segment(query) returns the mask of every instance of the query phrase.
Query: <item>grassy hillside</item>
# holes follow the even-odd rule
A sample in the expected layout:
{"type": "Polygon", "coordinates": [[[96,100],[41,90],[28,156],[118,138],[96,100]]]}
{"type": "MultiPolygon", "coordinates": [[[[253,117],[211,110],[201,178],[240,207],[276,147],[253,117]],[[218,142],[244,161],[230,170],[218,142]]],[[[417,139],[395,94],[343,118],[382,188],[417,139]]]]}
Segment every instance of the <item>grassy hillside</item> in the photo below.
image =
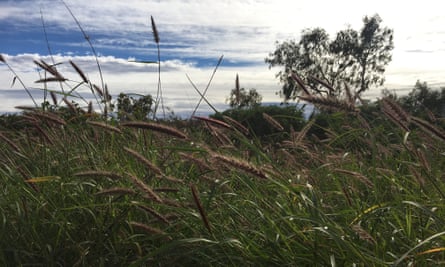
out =
{"type": "Polygon", "coordinates": [[[222,120],[201,118],[192,121],[152,122],[135,121],[119,122],[104,121],[90,112],[67,117],[55,112],[27,111],[0,127],[0,216],[0,262],[2,266],[194,266],[274,266],[377,266],[394,265],[429,266],[443,264],[445,245],[444,169],[445,135],[442,129],[429,122],[407,114],[389,99],[379,102],[381,109],[327,113],[312,118],[299,128],[279,127],[281,117],[271,114],[262,117],[276,130],[264,138],[250,133],[249,124],[226,117],[222,120]]]}

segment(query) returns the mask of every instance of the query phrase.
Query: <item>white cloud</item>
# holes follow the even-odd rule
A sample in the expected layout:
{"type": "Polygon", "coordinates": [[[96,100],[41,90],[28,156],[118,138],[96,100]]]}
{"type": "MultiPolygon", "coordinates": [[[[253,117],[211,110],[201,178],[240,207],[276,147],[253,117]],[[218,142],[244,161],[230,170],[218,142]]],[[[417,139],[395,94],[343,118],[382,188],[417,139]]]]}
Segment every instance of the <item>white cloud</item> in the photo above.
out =
{"type": "MultiPolygon", "coordinates": [[[[139,60],[153,60],[156,52],[150,25],[150,14],[154,17],[161,39],[161,56],[163,60],[161,77],[166,99],[179,108],[180,104],[175,98],[189,99],[189,103],[195,103],[199,97],[185,77],[185,73],[189,74],[200,89],[204,89],[220,55],[224,53],[224,63],[250,63],[245,67],[221,67],[216,74],[208,94],[209,99],[215,102],[223,102],[233,87],[236,73],[240,75],[242,86],[248,88],[257,88],[266,101],[281,100],[274,94],[281,88],[274,76],[276,69],[269,70],[263,60],[272,51],[276,40],[283,41],[290,38],[298,38],[302,29],[310,27],[323,27],[332,35],[348,25],[356,29],[361,28],[363,16],[379,13],[383,20],[383,24],[395,30],[395,48],[392,61],[386,71],[386,87],[410,87],[418,79],[439,85],[443,76],[445,33],[443,27],[445,20],[442,9],[442,1],[429,1],[423,5],[413,1],[404,2],[376,0],[372,2],[347,0],[329,1],[314,0],[306,1],[265,0],[259,1],[212,0],[198,1],[168,0],[158,1],[136,0],[117,1],[65,0],[90,37],[98,53],[109,49],[130,51],[130,56],[139,60]],[[210,60],[210,66],[197,65],[200,57],[210,60]]],[[[41,31],[40,7],[49,31],[65,30],[71,35],[78,35],[78,39],[71,42],[68,51],[54,56],[55,62],[64,62],[60,69],[71,79],[80,80],[79,76],[74,72],[67,61],[72,60],[82,68],[95,83],[100,83],[93,56],[79,56],[76,49],[87,46],[78,28],[61,1],[45,0],[0,1],[0,20],[11,21],[18,27],[41,31]]],[[[132,90],[154,94],[157,87],[157,66],[129,63],[127,58],[120,58],[106,54],[100,58],[106,82],[113,93],[132,90]]],[[[33,82],[39,78],[32,60],[38,58],[51,62],[50,58],[36,54],[4,55],[9,63],[23,78],[29,86],[36,86],[33,82]]],[[[5,67],[0,65],[0,80],[8,85],[13,76],[5,67]]],[[[50,43],[56,46],[64,43],[51,39],[50,43]]],[[[3,101],[1,109],[12,106],[3,101]]],[[[17,83],[13,89],[21,90],[17,83]]]]}
{"type": "MultiPolygon", "coordinates": [[[[186,78],[187,73],[201,92],[206,88],[213,71],[214,67],[199,68],[189,63],[185,63],[179,60],[170,60],[161,63],[161,83],[166,106],[172,108],[175,112],[184,111],[184,103],[180,103],[184,99],[186,107],[194,108],[200,97],[186,78]]],[[[131,63],[124,59],[108,56],[99,58],[104,80],[112,94],[116,96],[121,92],[130,93],[150,94],[154,97],[156,95],[158,78],[157,65],[148,65],[131,63]]],[[[261,67],[222,67],[218,69],[208,90],[206,96],[211,103],[218,106],[224,106],[225,101],[234,85],[235,75],[239,73],[242,88],[255,88],[263,95],[265,100],[280,101],[274,94],[280,88],[274,77],[274,73],[265,66],[261,67]]],[[[101,84],[95,60],[93,56],[72,56],[57,55],[53,56],[55,63],[63,63],[58,66],[58,71],[70,81],[63,85],[65,92],[76,86],[82,80],[69,63],[71,59],[89,78],[95,84],[99,86],[101,84]]],[[[23,81],[28,88],[43,89],[43,84],[35,84],[36,80],[43,76],[43,72],[37,73],[38,66],[33,63],[34,59],[43,60],[49,64],[52,62],[50,56],[42,56],[35,54],[23,54],[18,56],[4,55],[5,59],[23,81]]],[[[32,101],[24,94],[25,90],[17,81],[11,90],[0,90],[5,98],[13,99],[15,101],[3,102],[1,107],[0,112],[11,111],[17,104],[16,94],[21,96],[20,105],[24,105],[23,96],[31,106],[32,101]]],[[[7,70],[6,66],[0,65],[0,80],[11,82],[14,75],[7,70]]],[[[75,90],[85,95],[89,93],[89,87],[82,85],[75,90]]],[[[48,89],[58,91],[62,90],[58,83],[52,83],[48,85],[48,89]]],[[[40,100],[44,90],[33,90],[33,96],[40,100]]],[[[199,110],[209,110],[204,102],[199,110]]]]}

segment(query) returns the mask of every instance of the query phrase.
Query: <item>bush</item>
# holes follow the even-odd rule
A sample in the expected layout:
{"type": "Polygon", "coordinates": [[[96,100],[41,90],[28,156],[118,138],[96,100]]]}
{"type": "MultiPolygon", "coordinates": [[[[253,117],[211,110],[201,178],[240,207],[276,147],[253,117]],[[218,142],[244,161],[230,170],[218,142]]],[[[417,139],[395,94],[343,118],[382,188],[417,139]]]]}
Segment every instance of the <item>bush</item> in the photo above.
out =
{"type": "Polygon", "coordinates": [[[305,122],[303,115],[303,108],[293,105],[285,105],[281,106],[258,106],[248,109],[230,109],[225,111],[221,114],[216,114],[211,117],[222,119],[222,115],[227,116],[239,122],[248,128],[253,135],[265,141],[280,141],[284,136],[284,132],[288,132],[292,128],[295,130],[301,129],[305,122]],[[283,129],[279,129],[270,124],[272,123],[265,119],[263,114],[267,114],[271,117],[283,127],[283,129]]]}

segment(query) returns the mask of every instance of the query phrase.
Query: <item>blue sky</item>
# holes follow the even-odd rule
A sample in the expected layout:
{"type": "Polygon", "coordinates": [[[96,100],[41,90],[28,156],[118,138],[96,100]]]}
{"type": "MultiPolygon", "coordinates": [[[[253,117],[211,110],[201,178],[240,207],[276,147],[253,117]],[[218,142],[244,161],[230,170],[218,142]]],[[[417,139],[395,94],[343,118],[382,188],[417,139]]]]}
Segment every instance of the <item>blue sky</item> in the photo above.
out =
{"type": "MultiPolygon", "coordinates": [[[[398,89],[400,94],[406,93],[418,80],[425,81],[433,87],[443,86],[445,70],[445,21],[441,1],[424,1],[422,6],[418,1],[404,1],[402,6],[398,1],[359,1],[345,0],[329,1],[311,0],[283,1],[277,0],[215,1],[211,0],[193,1],[169,0],[161,1],[143,0],[109,1],[89,0],[65,0],[85,30],[99,55],[105,81],[113,95],[123,92],[155,95],[157,87],[157,66],[130,63],[129,60],[156,60],[156,48],[151,31],[150,16],[154,17],[161,38],[161,77],[165,104],[178,113],[192,111],[200,97],[186,79],[187,73],[199,88],[204,89],[220,56],[225,55],[207,94],[209,100],[219,108],[223,109],[225,100],[234,86],[235,76],[239,74],[242,88],[257,88],[264,101],[277,102],[282,100],[276,95],[281,86],[275,76],[278,69],[269,69],[263,60],[275,47],[275,42],[298,38],[304,28],[323,27],[333,36],[336,32],[349,26],[358,30],[362,25],[362,17],[379,13],[384,25],[395,30],[395,47],[392,61],[387,68],[385,88],[398,89]]],[[[33,60],[40,59],[49,62],[62,63],[58,70],[71,80],[66,86],[74,86],[80,79],[68,63],[72,59],[89,77],[95,84],[100,84],[96,65],[90,48],[61,0],[0,0],[0,52],[29,88],[38,101],[43,96],[42,85],[33,82],[40,78],[33,60]],[[49,52],[42,24],[42,16],[52,56],[49,52]]],[[[15,106],[33,104],[19,83],[11,84],[14,76],[4,64],[0,64],[0,112],[13,111],[15,106]]],[[[378,97],[382,88],[374,88],[364,95],[370,98],[378,97]]],[[[87,96],[89,88],[83,87],[77,90],[87,96]]],[[[59,84],[50,89],[59,90],[59,84]]],[[[204,103],[200,111],[207,110],[204,103]]]]}

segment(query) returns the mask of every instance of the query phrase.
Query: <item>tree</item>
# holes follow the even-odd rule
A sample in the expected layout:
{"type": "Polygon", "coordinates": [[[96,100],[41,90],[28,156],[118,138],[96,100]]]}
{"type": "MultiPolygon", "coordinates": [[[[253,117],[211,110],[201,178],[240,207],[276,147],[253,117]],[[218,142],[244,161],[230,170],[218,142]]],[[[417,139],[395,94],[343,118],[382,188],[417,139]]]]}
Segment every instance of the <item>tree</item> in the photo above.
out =
{"type": "Polygon", "coordinates": [[[239,83],[239,77],[237,73],[235,84],[235,88],[231,90],[230,97],[226,100],[228,101],[231,108],[247,108],[254,107],[260,105],[260,104],[262,100],[262,96],[255,90],[257,89],[250,89],[247,92],[245,88],[240,88],[239,83]]]}
{"type": "Polygon", "coordinates": [[[281,66],[285,68],[276,74],[283,83],[282,94],[285,100],[295,99],[302,88],[297,86],[289,74],[295,71],[316,94],[325,94],[331,96],[340,96],[346,83],[356,88],[356,94],[359,95],[374,85],[383,85],[385,67],[391,60],[391,51],[393,47],[393,30],[379,26],[382,21],[378,15],[363,18],[363,27],[359,32],[349,28],[337,33],[335,40],[330,40],[326,30],[319,28],[303,30],[300,41],[289,40],[281,43],[277,42],[275,51],[264,60],[270,67],[281,66]],[[336,90],[328,90],[320,84],[320,80],[326,83],[336,90]]]}
{"type": "Polygon", "coordinates": [[[411,113],[417,116],[426,117],[430,111],[435,117],[445,117],[445,88],[441,88],[441,90],[434,90],[430,88],[426,82],[417,81],[412,91],[406,96],[400,98],[400,101],[403,107],[411,113]]]}
{"type": "Polygon", "coordinates": [[[131,119],[136,120],[143,120],[148,118],[149,114],[153,113],[152,105],[154,101],[151,95],[147,95],[131,94],[120,93],[117,100],[117,115],[120,120],[127,120],[131,119]]]}
{"type": "Polygon", "coordinates": [[[250,133],[266,142],[277,144],[289,137],[287,133],[289,132],[291,128],[297,131],[303,127],[305,122],[304,115],[304,108],[298,105],[287,104],[278,106],[276,105],[264,106],[258,105],[248,109],[239,109],[235,108],[226,110],[221,113],[217,113],[211,116],[217,119],[224,120],[223,116],[227,116],[242,124],[249,129],[250,133]],[[264,113],[274,118],[285,130],[281,131],[271,126],[270,122],[264,119],[264,113]]]}

